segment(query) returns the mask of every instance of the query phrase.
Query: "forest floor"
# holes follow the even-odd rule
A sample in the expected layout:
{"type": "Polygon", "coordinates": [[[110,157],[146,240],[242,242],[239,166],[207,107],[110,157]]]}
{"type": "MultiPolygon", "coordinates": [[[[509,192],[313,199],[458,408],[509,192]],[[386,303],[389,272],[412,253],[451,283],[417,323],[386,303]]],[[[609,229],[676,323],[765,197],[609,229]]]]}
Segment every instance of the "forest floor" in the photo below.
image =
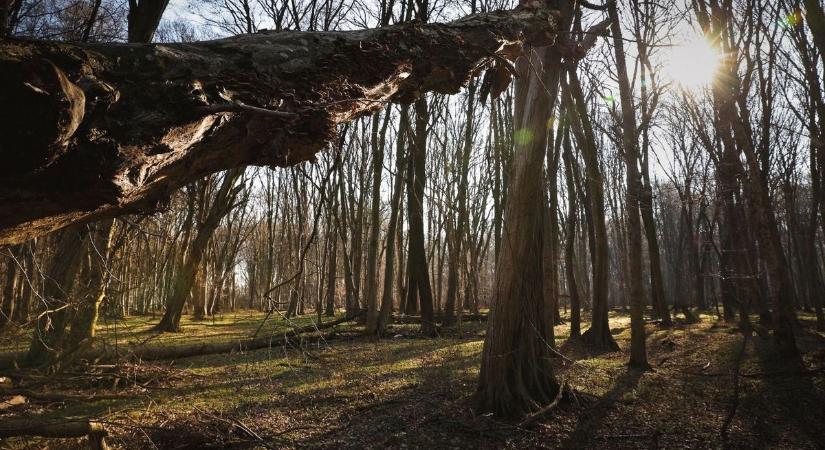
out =
{"type": "MultiPolygon", "coordinates": [[[[91,417],[105,424],[110,432],[108,443],[115,448],[139,449],[264,448],[659,448],[825,448],[825,340],[825,334],[812,331],[813,317],[801,314],[802,328],[798,335],[807,370],[789,369],[779,360],[765,332],[752,335],[742,353],[743,337],[735,327],[703,313],[695,324],[679,324],[668,330],[648,323],[648,354],[654,372],[631,371],[626,365],[630,334],[628,316],[615,312],[611,314],[611,330],[623,351],[593,355],[578,345],[565,344],[570,328],[562,324],[555,329],[558,348],[569,360],[557,359],[558,375],[573,391],[545,419],[527,426],[473,413],[470,400],[476,385],[485,324],[468,321],[432,340],[416,335],[416,325],[395,325],[391,337],[377,341],[358,336],[356,325],[340,325],[333,332],[278,347],[249,352],[192,357],[169,361],[92,365],[87,370],[64,373],[46,381],[25,380],[41,397],[12,407],[0,396],[0,424],[9,418],[32,417],[66,420],[91,417]],[[739,359],[738,396],[733,373],[739,359]],[[727,433],[721,433],[727,417],[731,417],[727,433]]],[[[200,322],[184,321],[183,333],[151,337],[148,318],[132,318],[118,324],[117,338],[125,344],[151,339],[152,345],[233,339],[248,336],[256,330],[264,316],[259,313],[243,312],[200,322]]],[[[79,448],[84,440],[45,440],[29,438],[0,441],[0,448],[79,448]]],[[[269,319],[268,332],[290,328],[282,319],[269,319]]],[[[108,341],[116,339],[110,324],[103,324],[101,334],[108,341]]],[[[303,316],[296,323],[309,323],[311,316],[303,316]]]]}

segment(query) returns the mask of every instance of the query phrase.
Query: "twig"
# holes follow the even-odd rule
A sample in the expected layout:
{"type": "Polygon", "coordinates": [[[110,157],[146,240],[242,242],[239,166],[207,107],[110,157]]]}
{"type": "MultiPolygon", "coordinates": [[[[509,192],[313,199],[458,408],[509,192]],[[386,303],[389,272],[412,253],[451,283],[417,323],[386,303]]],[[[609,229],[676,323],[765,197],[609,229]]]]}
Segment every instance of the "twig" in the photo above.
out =
{"type": "Polygon", "coordinates": [[[286,119],[293,119],[298,117],[298,114],[290,112],[272,110],[255,106],[247,105],[239,101],[235,101],[231,103],[209,105],[201,107],[200,110],[205,113],[238,112],[249,112],[257,114],[266,115],[286,119]]]}
{"type": "Polygon", "coordinates": [[[199,408],[194,406],[194,409],[204,416],[229,424],[243,431],[246,435],[252,438],[268,449],[275,450],[276,448],[264,440],[260,435],[236,418],[229,420],[207,413],[199,408]]]}
{"type": "Polygon", "coordinates": [[[750,337],[750,333],[744,333],[742,343],[738,353],[733,372],[733,377],[734,391],[729,410],[721,429],[720,433],[724,442],[727,442],[729,428],[736,413],[739,404],[740,376],[741,363],[743,359],[747,344],[750,337]]]}
{"type": "Polygon", "coordinates": [[[568,388],[566,383],[562,383],[559,387],[555,398],[550,404],[543,408],[527,416],[523,421],[519,423],[519,427],[523,427],[532,423],[556,407],[559,403],[563,395],[564,390],[568,388]]]}

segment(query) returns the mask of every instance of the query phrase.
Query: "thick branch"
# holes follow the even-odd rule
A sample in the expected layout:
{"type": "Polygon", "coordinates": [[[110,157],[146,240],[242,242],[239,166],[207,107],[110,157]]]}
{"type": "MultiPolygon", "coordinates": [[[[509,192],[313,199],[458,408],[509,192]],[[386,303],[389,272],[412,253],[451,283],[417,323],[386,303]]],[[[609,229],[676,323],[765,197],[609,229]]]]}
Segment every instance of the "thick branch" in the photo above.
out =
{"type": "Polygon", "coordinates": [[[245,165],[289,166],[312,159],[335,135],[336,126],[373,111],[386,102],[409,102],[429,91],[456,93],[469,77],[475,76],[496,58],[516,58],[523,44],[547,46],[555,40],[556,13],[542,8],[520,8],[513,11],[473,15],[444,25],[412,23],[373,30],[341,32],[268,32],[200,43],[148,45],[135,44],[103,45],[10,40],[0,42],[0,176],[0,245],[14,243],[78,222],[154,208],[177,188],[206,174],[245,165]]]}

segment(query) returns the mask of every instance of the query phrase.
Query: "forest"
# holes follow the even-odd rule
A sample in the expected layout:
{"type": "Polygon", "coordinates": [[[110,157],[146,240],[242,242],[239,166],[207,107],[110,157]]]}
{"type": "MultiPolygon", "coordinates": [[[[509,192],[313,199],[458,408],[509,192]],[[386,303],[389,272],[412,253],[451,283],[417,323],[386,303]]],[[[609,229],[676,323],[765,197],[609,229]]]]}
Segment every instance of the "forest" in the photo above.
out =
{"type": "Polygon", "coordinates": [[[0,0],[0,449],[360,449],[364,448],[727,449],[825,449],[825,6],[818,0],[0,0]]]}

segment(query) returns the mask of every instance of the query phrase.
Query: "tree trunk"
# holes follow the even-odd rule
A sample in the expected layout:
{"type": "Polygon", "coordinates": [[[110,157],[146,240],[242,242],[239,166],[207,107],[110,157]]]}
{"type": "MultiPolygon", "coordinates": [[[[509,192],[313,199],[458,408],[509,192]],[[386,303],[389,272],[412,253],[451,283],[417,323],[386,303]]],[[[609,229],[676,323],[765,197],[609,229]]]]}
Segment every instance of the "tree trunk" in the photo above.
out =
{"type": "Polygon", "coordinates": [[[432,288],[430,282],[426,253],[423,214],[423,209],[426,181],[426,164],[428,124],[429,120],[428,104],[426,99],[421,98],[416,101],[414,106],[415,116],[415,126],[414,141],[411,148],[412,176],[412,187],[408,196],[409,238],[409,252],[410,256],[407,268],[410,278],[410,292],[407,296],[417,296],[422,318],[421,327],[422,334],[430,336],[435,334],[432,288]]]}
{"type": "Polygon", "coordinates": [[[14,14],[14,11],[19,8],[22,2],[21,0],[0,0],[0,38],[3,38],[8,35],[11,30],[9,29],[12,24],[10,22],[11,18],[14,14]]]}
{"type": "Polygon", "coordinates": [[[569,80],[564,98],[567,103],[564,108],[571,113],[571,125],[582,152],[585,165],[586,184],[589,201],[587,207],[591,237],[590,244],[592,271],[592,302],[591,327],[582,335],[583,341],[595,349],[615,351],[619,348],[609,331],[608,310],[608,241],[605,217],[604,184],[594,135],[581,86],[575,68],[571,68],[568,72],[569,80]]]}
{"type": "Polygon", "coordinates": [[[581,307],[575,272],[575,245],[578,213],[576,203],[577,193],[573,176],[575,170],[569,133],[569,128],[564,129],[563,156],[567,194],[567,211],[565,239],[565,270],[570,306],[570,339],[577,339],[581,337],[581,307]]]}
{"type": "Polygon", "coordinates": [[[327,232],[330,243],[328,245],[329,249],[328,260],[327,287],[326,292],[325,315],[329,317],[334,316],[335,310],[335,299],[337,264],[337,244],[338,240],[334,230],[334,226],[331,220],[330,221],[327,232]]]}
{"type": "Polygon", "coordinates": [[[453,242],[450,254],[450,274],[455,285],[450,290],[450,284],[448,280],[448,293],[445,308],[444,325],[449,326],[455,324],[456,308],[458,267],[463,258],[463,242],[468,220],[468,209],[467,202],[468,180],[470,157],[474,142],[474,120],[476,84],[472,79],[467,86],[467,105],[465,117],[464,140],[459,159],[459,180],[457,200],[458,206],[458,216],[453,237],[453,242]]]}
{"type": "Polygon", "coordinates": [[[153,38],[161,19],[162,15],[170,0],[129,0],[130,5],[128,19],[128,38],[129,42],[140,42],[147,43],[151,42],[153,38]]]}
{"type": "Polygon", "coordinates": [[[523,58],[518,61],[516,69],[521,76],[516,80],[515,124],[519,134],[516,145],[505,217],[501,251],[497,265],[493,299],[482,356],[479,385],[474,401],[480,411],[491,412],[505,416],[522,416],[550,403],[558,394],[560,387],[554,375],[546,333],[543,287],[543,215],[546,201],[543,170],[547,139],[547,124],[551,116],[557,93],[561,65],[559,56],[550,49],[532,49],[528,54],[531,61],[523,58]]]}
{"type": "Polygon", "coordinates": [[[167,301],[166,310],[161,320],[155,327],[155,331],[179,332],[181,315],[186,301],[190,295],[208,243],[221,220],[226,214],[233,204],[237,191],[234,186],[236,181],[243,172],[243,169],[233,169],[225,173],[224,177],[206,216],[198,228],[197,235],[190,245],[186,258],[176,277],[171,297],[167,301]]]}
{"type": "Polygon", "coordinates": [[[15,313],[17,278],[18,270],[17,265],[23,249],[23,245],[17,245],[6,249],[7,254],[5,256],[6,263],[5,266],[5,277],[0,294],[0,324],[0,331],[2,331],[13,319],[15,313]]]}
{"type": "MultiPolygon", "coordinates": [[[[759,159],[754,143],[750,112],[748,108],[749,94],[739,73],[739,61],[727,56],[720,69],[722,75],[713,88],[713,92],[716,126],[722,136],[726,150],[730,155],[729,161],[741,164],[740,155],[744,154],[745,172],[748,176],[743,178],[743,190],[748,202],[748,219],[754,228],[756,241],[759,245],[759,254],[764,263],[769,282],[767,291],[773,310],[774,337],[781,353],[797,361],[799,354],[793,329],[796,321],[791,295],[791,279],[786,258],[781,247],[781,237],[770,197],[766,170],[759,159]]],[[[696,2],[694,6],[703,26],[709,34],[717,33],[723,38],[718,41],[725,55],[734,55],[738,45],[733,33],[733,12],[731,4],[725,3],[721,7],[711,6],[709,16],[704,2],[696,2]]],[[[742,322],[747,323],[746,303],[742,303],[742,322]]],[[[770,120],[762,124],[764,132],[769,134],[770,120]]]]}
{"type": "Polygon", "coordinates": [[[74,355],[79,351],[91,346],[91,341],[95,336],[95,328],[99,315],[99,309],[106,296],[106,288],[108,284],[108,263],[110,259],[113,220],[104,220],[90,226],[88,240],[90,248],[88,252],[90,260],[88,279],[88,291],[83,294],[79,301],[71,325],[71,329],[63,345],[63,354],[60,361],[61,365],[69,364],[74,355]]]}
{"type": "Polygon", "coordinates": [[[73,226],[60,233],[55,251],[49,264],[44,281],[42,300],[45,311],[40,314],[36,323],[32,341],[23,363],[28,366],[48,366],[60,356],[60,350],[64,337],[65,328],[70,318],[71,307],[70,296],[80,267],[85,245],[84,232],[82,226],[73,226]]]}
{"type": "Polygon", "coordinates": [[[401,106],[398,140],[396,146],[396,171],[391,202],[390,220],[388,226],[386,245],[384,283],[377,332],[379,334],[384,334],[392,318],[393,300],[393,286],[395,255],[395,241],[398,234],[400,206],[403,188],[405,161],[404,152],[409,119],[407,106],[401,106]]]}
{"type": "Polygon", "coordinates": [[[28,323],[31,304],[36,290],[37,268],[35,267],[34,252],[37,238],[24,244],[21,252],[23,257],[23,263],[25,272],[22,292],[15,309],[13,319],[18,323],[28,323]]]}
{"type": "Polygon", "coordinates": [[[387,108],[385,112],[384,123],[379,138],[380,113],[375,113],[372,118],[372,132],[371,137],[373,174],[370,216],[370,229],[368,241],[366,296],[367,315],[366,320],[366,334],[375,334],[378,327],[379,306],[378,301],[378,251],[381,225],[380,214],[381,187],[384,157],[384,142],[391,109],[387,108]]]}
{"type": "MultiPolygon", "coordinates": [[[[562,323],[559,311],[559,258],[558,254],[559,244],[558,203],[558,174],[562,151],[563,131],[560,127],[559,132],[556,136],[551,128],[549,128],[546,161],[547,172],[545,178],[548,185],[548,201],[545,213],[545,228],[546,232],[545,247],[545,303],[548,331],[548,335],[554,337],[554,326],[562,323]]],[[[550,342],[555,348],[555,340],[550,342]]]]}
{"type": "Polygon", "coordinates": [[[620,22],[615,2],[608,2],[607,7],[611,22],[611,32],[614,45],[620,95],[622,124],[621,131],[626,170],[626,202],[630,295],[631,315],[631,333],[630,366],[649,370],[646,352],[646,338],[644,320],[644,306],[642,268],[642,235],[639,204],[639,199],[642,194],[642,179],[638,168],[639,150],[636,119],[631,87],[628,77],[620,22]]]}

